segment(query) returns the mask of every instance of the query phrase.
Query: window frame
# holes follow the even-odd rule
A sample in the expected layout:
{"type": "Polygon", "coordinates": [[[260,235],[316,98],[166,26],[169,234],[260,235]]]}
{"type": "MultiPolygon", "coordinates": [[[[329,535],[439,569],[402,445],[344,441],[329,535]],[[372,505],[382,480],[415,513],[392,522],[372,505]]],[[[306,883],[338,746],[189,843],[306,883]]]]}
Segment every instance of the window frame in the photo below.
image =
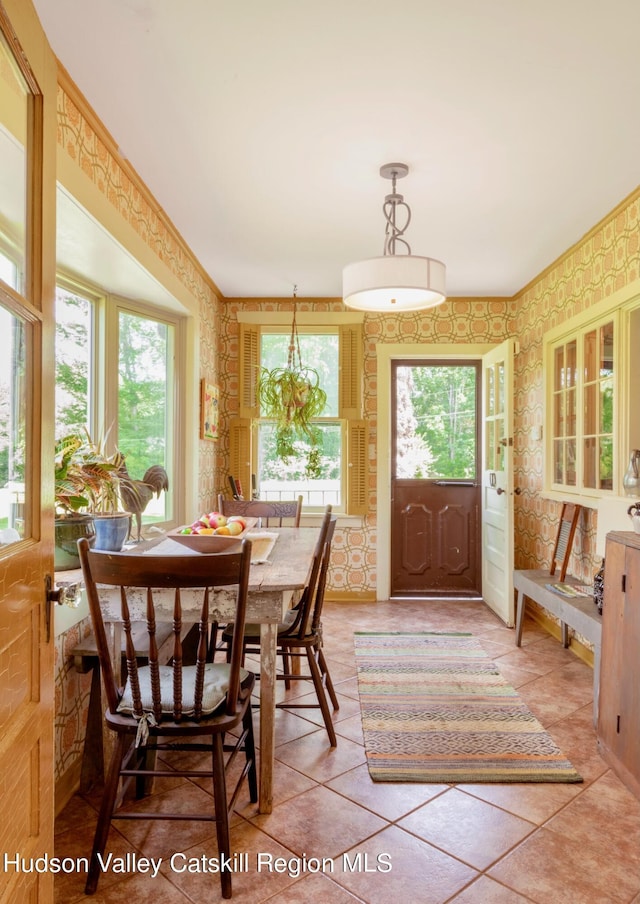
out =
{"type": "Polygon", "coordinates": [[[569,499],[596,508],[600,499],[624,497],[622,479],[628,464],[628,449],[640,447],[640,412],[636,416],[631,401],[633,390],[633,347],[640,335],[640,284],[635,284],[594,305],[543,334],[543,393],[544,403],[543,436],[543,493],[545,497],[560,501],[569,499]],[[585,383],[583,339],[589,332],[603,328],[608,322],[613,324],[613,416],[612,435],[613,455],[611,488],[584,486],[584,437],[594,435],[585,431],[584,388],[585,383]],[[556,351],[576,340],[576,434],[576,485],[556,481],[554,472],[555,366],[556,351]]]}
{"type": "MultiPolygon", "coordinates": [[[[340,469],[339,492],[340,504],[333,504],[333,509],[338,512],[344,512],[346,505],[346,481],[345,477],[346,459],[345,452],[347,436],[347,428],[346,419],[340,416],[340,389],[338,381],[338,390],[336,403],[338,410],[332,415],[322,415],[312,419],[312,424],[325,425],[338,425],[340,429],[340,469]]],[[[252,465],[252,473],[256,474],[258,492],[260,488],[260,433],[262,427],[275,425],[274,419],[264,416],[259,412],[258,417],[253,419],[254,442],[251,461],[252,465]]],[[[339,325],[324,324],[320,325],[309,325],[303,326],[297,323],[297,331],[300,336],[313,336],[317,335],[332,336],[338,340],[337,357],[337,363],[339,368],[340,352],[340,336],[339,325]]],[[[262,324],[259,332],[258,357],[259,365],[262,370],[262,340],[265,335],[282,335],[288,343],[290,335],[290,325],[262,324]]],[[[305,501],[305,510],[321,512],[325,505],[315,505],[305,501]]],[[[309,362],[310,367],[314,367],[314,362],[309,362]]]]}
{"type": "MultiPolygon", "coordinates": [[[[173,333],[168,356],[167,388],[172,403],[166,429],[167,443],[166,465],[170,480],[167,503],[168,519],[148,523],[164,530],[172,529],[185,521],[185,481],[179,476],[185,472],[182,465],[186,457],[185,441],[186,369],[186,317],[155,305],[101,290],[89,281],[70,276],[59,270],[56,275],[56,286],[85,299],[92,305],[91,370],[88,403],[88,429],[92,435],[106,438],[107,450],[114,451],[118,429],[119,318],[121,312],[161,322],[171,326],[173,333]]],[[[143,475],[132,474],[135,479],[143,475]]]]}
{"type": "MultiPolygon", "coordinates": [[[[299,334],[337,334],[339,338],[339,361],[338,414],[320,418],[319,422],[340,423],[342,434],[341,475],[341,505],[334,509],[342,515],[367,515],[366,481],[368,437],[368,424],[362,418],[362,326],[365,316],[358,312],[295,312],[299,334]]],[[[261,333],[265,332],[290,333],[292,312],[238,312],[239,336],[239,417],[231,421],[229,435],[229,472],[240,477],[243,485],[249,486],[251,473],[257,473],[258,455],[258,424],[270,420],[260,418],[256,387],[260,366],[261,333]]]]}

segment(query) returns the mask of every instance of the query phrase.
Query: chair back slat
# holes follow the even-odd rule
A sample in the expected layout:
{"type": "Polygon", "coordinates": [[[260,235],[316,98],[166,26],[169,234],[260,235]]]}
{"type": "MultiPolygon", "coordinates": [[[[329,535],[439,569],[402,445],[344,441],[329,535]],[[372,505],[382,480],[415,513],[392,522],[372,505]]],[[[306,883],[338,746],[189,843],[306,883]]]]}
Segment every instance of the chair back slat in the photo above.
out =
{"type": "MultiPolygon", "coordinates": [[[[146,602],[146,621],[149,647],[148,666],[149,670],[153,712],[156,722],[161,718],[162,709],[161,688],[158,653],[156,637],[156,624],[154,603],[152,589],[147,587],[146,602]]],[[[139,686],[139,682],[137,670],[137,660],[134,659],[132,667],[135,671],[136,679],[136,685],[139,686]]],[[[139,712],[135,709],[136,715],[142,715],[143,708],[140,703],[139,712]]]]}
{"type": "MultiPolygon", "coordinates": [[[[178,722],[182,716],[182,667],[183,661],[181,636],[182,624],[182,614],[180,588],[176,588],[174,598],[173,620],[174,644],[172,665],[173,669],[173,687],[174,717],[178,722]]],[[[194,704],[198,701],[194,700],[194,704]]]]}
{"type": "Polygon", "coordinates": [[[199,719],[202,714],[202,703],[204,683],[205,667],[207,655],[208,643],[209,594],[209,588],[206,588],[203,598],[203,602],[198,626],[199,636],[196,658],[196,673],[194,703],[194,718],[199,719]]]}
{"type": "Polygon", "coordinates": [[[149,653],[148,664],[152,711],[157,723],[169,717],[178,722],[188,710],[196,720],[202,716],[209,613],[210,588],[233,586],[236,592],[235,622],[241,626],[240,639],[233,644],[228,688],[225,709],[229,716],[237,712],[241,681],[242,639],[245,623],[251,552],[251,540],[243,539],[240,552],[216,554],[161,556],[127,553],[111,553],[91,550],[87,542],[79,541],[78,545],[99,658],[103,674],[108,706],[112,713],[116,712],[123,692],[115,676],[101,607],[98,585],[119,587],[121,616],[125,632],[128,685],[133,701],[133,713],[139,717],[143,715],[143,701],[131,625],[129,593],[146,596],[146,624],[149,637],[149,653]],[[195,683],[194,699],[184,700],[182,629],[183,619],[181,589],[201,589],[202,597],[199,613],[199,640],[194,677],[190,683],[195,683]],[[163,704],[167,707],[167,690],[163,701],[160,663],[156,638],[156,623],[158,619],[158,594],[164,592],[162,611],[167,613],[166,592],[173,589],[172,617],[174,637],[172,666],[172,714],[163,713],[163,704]]]}
{"type": "Polygon", "coordinates": [[[218,498],[218,511],[226,516],[235,515],[241,515],[258,518],[262,527],[275,526],[285,526],[285,521],[290,522],[292,526],[299,527],[301,518],[303,498],[302,494],[293,500],[281,500],[275,501],[261,500],[227,499],[220,494],[218,498]]]}
{"type": "Polygon", "coordinates": [[[142,716],[141,694],[138,680],[136,654],[132,634],[132,628],[126,592],[124,588],[120,588],[121,608],[124,635],[125,637],[125,650],[127,671],[127,675],[131,688],[134,707],[134,712],[137,717],[142,716]]]}

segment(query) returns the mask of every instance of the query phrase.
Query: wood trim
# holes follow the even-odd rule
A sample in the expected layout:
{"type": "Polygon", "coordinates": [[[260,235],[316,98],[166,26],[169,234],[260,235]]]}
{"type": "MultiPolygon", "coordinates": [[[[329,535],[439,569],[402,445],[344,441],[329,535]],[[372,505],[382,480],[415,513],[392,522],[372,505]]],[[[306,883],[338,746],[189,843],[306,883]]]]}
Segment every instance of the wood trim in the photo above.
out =
{"type": "Polygon", "coordinates": [[[256,418],[260,416],[257,394],[257,386],[260,358],[260,330],[258,326],[239,323],[238,350],[239,398],[239,413],[242,418],[256,418]]]}
{"type": "Polygon", "coordinates": [[[376,594],[372,591],[337,591],[325,592],[325,602],[340,603],[352,603],[357,602],[367,603],[376,602],[376,594]]]}
{"type": "Polygon", "coordinates": [[[122,154],[118,144],[102,122],[61,62],[57,59],[58,71],[58,85],[76,106],[118,165],[155,214],[159,217],[176,245],[191,262],[205,283],[218,298],[222,299],[222,293],[185,241],[167,214],[134,168],[122,154]]]}
{"type": "Polygon", "coordinates": [[[339,393],[339,417],[347,419],[362,417],[362,405],[363,357],[362,324],[339,325],[339,364],[340,370],[339,393]]]}
{"type": "Polygon", "coordinates": [[[369,433],[367,420],[352,420],[347,423],[347,460],[346,479],[347,515],[366,515],[368,511],[368,445],[369,433]]]}
{"type": "Polygon", "coordinates": [[[230,421],[229,429],[229,472],[234,478],[239,479],[243,487],[248,491],[251,486],[252,434],[251,420],[247,418],[237,418],[230,421]]]}
{"type": "Polygon", "coordinates": [[[19,39],[9,19],[8,14],[0,1],[0,28],[6,40],[30,92],[34,95],[41,95],[41,90],[19,39]]]}
{"type": "Polygon", "coordinates": [[[54,795],[55,807],[55,814],[56,818],[60,815],[69,801],[80,788],[80,782],[82,762],[82,757],[78,757],[72,764],[55,783],[54,795]]]}
{"type": "Polygon", "coordinates": [[[636,188],[618,203],[614,209],[610,211],[562,254],[546,267],[524,286],[515,293],[509,300],[520,302],[522,297],[537,285],[542,284],[546,276],[550,274],[553,270],[559,268],[588,241],[604,228],[607,223],[614,222],[617,216],[636,200],[640,199],[640,188],[636,188]]]}

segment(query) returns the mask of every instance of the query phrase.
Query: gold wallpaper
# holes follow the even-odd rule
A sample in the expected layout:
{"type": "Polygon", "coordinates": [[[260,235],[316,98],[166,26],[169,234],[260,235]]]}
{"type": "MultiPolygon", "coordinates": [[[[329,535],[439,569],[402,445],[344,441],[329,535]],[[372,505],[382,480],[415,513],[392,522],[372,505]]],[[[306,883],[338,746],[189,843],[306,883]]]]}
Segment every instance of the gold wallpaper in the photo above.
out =
{"type": "MultiPolygon", "coordinates": [[[[388,343],[498,343],[514,332],[513,303],[503,299],[450,299],[433,311],[405,314],[399,319],[390,315],[366,315],[364,326],[364,373],[363,412],[370,425],[369,513],[362,528],[345,528],[336,530],[332,548],[332,557],[327,590],[329,594],[365,595],[374,599],[376,588],[376,447],[377,431],[376,345],[388,343]]],[[[292,311],[292,303],[266,300],[242,302],[230,300],[222,305],[220,332],[222,337],[220,362],[222,394],[221,401],[222,420],[238,413],[237,341],[238,333],[237,311],[292,311]]],[[[297,306],[298,311],[345,311],[341,301],[316,303],[311,300],[299,299],[297,306]]],[[[228,461],[228,442],[221,436],[220,454],[228,461]]]]}
{"type": "MultiPolygon", "coordinates": [[[[515,323],[514,335],[518,337],[521,349],[515,360],[514,408],[515,412],[515,483],[524,489],[523,495],[516,497],[516,568],[543,567],[548,564],[557,529],[560,504],[540,497],[543,481],[543,444],[532,440],[532,427],[544,424],[543,359],[542,337],[544,333],[608,297],[636,280],[640,272],[640,189],[630,196],[561,258],[514,297],[515,323]]],[[[589,583],[602,562],[595,554],[596,518],[594,510],[584,509],[574,543],[570,572],[589,583]]]]}
{"type": "MultiPolygon", "coordinates": [[[[533,567],[547,564],[556,530],[559,504],[542,499],[542,442],[533,442],[531,427],[543,424],[542,333],[632,282],[640,272],[639,192],[635,193],[562,257],[512,299],[450,299],[434,311],[404,315],[399,319],[384,315],[366,316],[364,332],[364,412],[370,423],[369,513],[361,528],[345,528],[336,532],[328,592],[372,596],[376,586],[376,345],[383,343],[498,343],[508,336],[517,336],[520,344],[515,373],[515,482],[526,491],[516,499],[516,567],[533,567]]],[[[128,171],[109,142],[67,90],[58,91],[58,144],[127,222],[199,302],[201,374],[220,386],[221,424],[238,411],[237,312],[241,310],[292,311],[291,302],[269,299],[220,302],[198,265],[139,181],[128,171]]],[[[81,755],[88,690],[87,676],[77,676],[69,666],[69,653],[76,635],[60,637],[56,646],[56,779],[81,755]]],[[[223,428],[219,443],[199,443],[199,504],[203,510],[213,505],[218,491],[225,491],[228,468],[228,439],[223,428]]],[[[588,580],[599,565],[595,558],[595,515],[587,510],[575,540],[571,571],[588,580]]],[[[297,309],[319,311],[344,310],[341,300],[306,301],[300,298],[297,309]]]]}
{"type": "MultiPolygon", "coordinates": [[[[100,127],[88,108],[75,95],[72,84],[66,89],[59,83],[57,97],[57,143],[115,209],[123,219],[198,302],[200,343],[199,350],[201,372],[213,384],[219,380],[217,366],[220,337],[215,325],[221,303],[202,273],[199,264],[180,240],[152,197],[112,147],[113,141],[100,127]]],[[[78,675],[69,654],[82,635],[89,632],[89,623],[87,619],[56,640],[55,690],[56,694],[55,751],[55,776],[57,782],[82,754],[87,716],[90,676],[78,675]]],[[[219,472],[220,462],[215,443],[199,441],[198,503],[203,510],[209,506],[222,479],[219,472]]]]}

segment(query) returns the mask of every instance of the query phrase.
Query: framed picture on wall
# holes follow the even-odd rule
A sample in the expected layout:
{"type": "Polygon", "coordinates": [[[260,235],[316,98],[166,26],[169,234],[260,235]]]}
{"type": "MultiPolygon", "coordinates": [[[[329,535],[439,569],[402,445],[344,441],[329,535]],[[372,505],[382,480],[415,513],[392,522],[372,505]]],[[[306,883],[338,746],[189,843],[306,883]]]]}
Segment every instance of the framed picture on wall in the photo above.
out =
{"type": "Polygon", "coordinates": [[[201,384],[200,427],[200,437],[205,440],[216,441],[218,438],[219,422],[219,387],[209,383],[202,379],[201,384]]]}

